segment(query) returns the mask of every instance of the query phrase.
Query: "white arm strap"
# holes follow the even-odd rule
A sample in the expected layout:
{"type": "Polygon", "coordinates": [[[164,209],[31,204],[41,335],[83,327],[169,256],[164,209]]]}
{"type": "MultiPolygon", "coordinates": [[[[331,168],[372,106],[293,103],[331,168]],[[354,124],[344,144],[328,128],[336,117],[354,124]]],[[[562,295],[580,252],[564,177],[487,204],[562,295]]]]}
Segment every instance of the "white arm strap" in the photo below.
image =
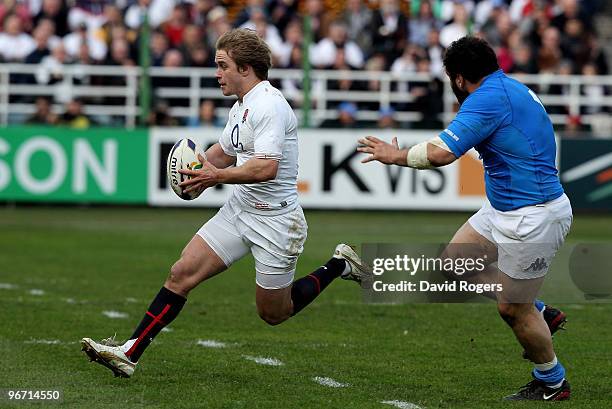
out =
{"type": "Polygon", "coordinates": [[[419,169],[430,169],[434,167],[429,161],[427,154],[427,145],[431,144],[447,151],[451,152],[450,148],[447,145],[439,136],[437,136],[427,141],[422,142],[409,148],[407,158],[407,166],[412,168],[419,169]]]}

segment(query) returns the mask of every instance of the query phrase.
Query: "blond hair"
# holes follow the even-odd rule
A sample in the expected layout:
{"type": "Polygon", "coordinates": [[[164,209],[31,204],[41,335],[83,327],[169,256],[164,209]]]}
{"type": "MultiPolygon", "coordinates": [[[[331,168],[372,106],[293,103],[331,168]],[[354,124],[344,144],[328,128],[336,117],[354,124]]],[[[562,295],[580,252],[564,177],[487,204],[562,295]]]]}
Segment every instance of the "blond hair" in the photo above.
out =
{"type": "Polygon", "coordinates": [[[218,40],[216,44],[216,49],[226,51],[229,57],[232,58],[239,68],[245,68],[247,65],[252,67],[257,77],[262,80],[267,80],[268,76],[268,71],[272,65],[272,57],[270,48],[263,39],[259,37],[255,31],[248,29],[233,29],[223,34],[218,40]]]}

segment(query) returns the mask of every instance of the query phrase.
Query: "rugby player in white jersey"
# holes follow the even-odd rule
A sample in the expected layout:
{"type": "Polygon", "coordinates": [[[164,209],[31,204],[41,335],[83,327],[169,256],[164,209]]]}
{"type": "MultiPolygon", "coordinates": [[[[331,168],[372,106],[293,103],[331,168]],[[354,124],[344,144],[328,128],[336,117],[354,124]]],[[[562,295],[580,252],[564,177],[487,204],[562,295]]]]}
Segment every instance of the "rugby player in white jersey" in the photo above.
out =
{"type": "Polygon", "coordinates": [[[116,376],[131,377],[141,355],[157,334],[179,314],[190,291],[202,282],[223,271],[250,252],[255,259],[256,279],[256,303],[259,316],[270,325],[277,325],[299,312],[337,277],[359,282],[370,273],[356,253],[346,244],[338,244],[332,257],[324,266],[294,282],[295,267],[307,234],[307,224],[298,201],[297,187],[298,159],[297,118],[283,95],[266,80],[271,66],[271,52],[266,43],[252,30],[236,29],[221,36],[217,43],[215,59],[217,66],[216,76],[224,96],[235,95],[238,99],[230,111],[228,122],[218,142],[206,151],[205,157],[199,156],[203,166],[199,171],[181,171],[192,178],[182,183],[184,191],[203,190],[220,183],[236,185],[231,196],[218,213],[201,227],[184,249],[180,258],[171,268],[170,274],[131,337],[121,346],[109,338],[98,343],[86,337],[81,340],[83,349],[90,358],[112,370],[116,376]]]}

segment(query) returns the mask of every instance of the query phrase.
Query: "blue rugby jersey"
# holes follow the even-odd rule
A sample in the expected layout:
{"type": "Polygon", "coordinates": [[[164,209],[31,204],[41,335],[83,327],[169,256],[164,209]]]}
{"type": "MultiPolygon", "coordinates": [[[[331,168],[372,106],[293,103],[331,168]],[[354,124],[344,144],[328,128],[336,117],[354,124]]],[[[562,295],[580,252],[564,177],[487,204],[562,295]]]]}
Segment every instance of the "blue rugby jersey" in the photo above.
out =
{"type": "Polygon", "coordinates": [[[466,98],[455,118],[439,136],[458,158],[473,147],[479,152],[485,171],[485,181],[487,197],[494,208],[501,211],[508,211],[526,206],[544,203],[560,197],[563,193],[555,164],[556,144],[552,124],[542,104],[533,91],[517,81],[505,75],[501,69],[484,78],[478,89],[466,98]]]}

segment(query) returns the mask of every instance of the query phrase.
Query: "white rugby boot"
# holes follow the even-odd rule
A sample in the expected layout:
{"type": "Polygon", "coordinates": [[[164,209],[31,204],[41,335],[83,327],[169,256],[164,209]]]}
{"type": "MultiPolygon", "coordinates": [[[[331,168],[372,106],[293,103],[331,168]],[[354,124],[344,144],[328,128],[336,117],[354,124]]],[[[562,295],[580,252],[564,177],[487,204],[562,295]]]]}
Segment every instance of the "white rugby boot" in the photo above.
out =
{"type": "Polygon", "coordinates": [[[336,246],[333,256],[334,258],[343,259],[346,261],[349,267],[349,271],[343,272],[340,277],[343,279],[355,281],[359,283],[370,280],[372,276],[372,271],[370,267],[362,261],[358,254],[354,250],[351,246],[341,243],[336,246]]]}
{"type": "Polygon", "coordinates": [[[91,361],[96,362],[108,368],[113,371],[115,377],[122,377],[127,378],[131,377],[135,369],[136,363],[132,362],[126,355],[120,345],[115,342],[115,336],[105,339],[98,343],[89,338],[83,338],[81,341],[82,350],[87,354],[91,361]]]}

